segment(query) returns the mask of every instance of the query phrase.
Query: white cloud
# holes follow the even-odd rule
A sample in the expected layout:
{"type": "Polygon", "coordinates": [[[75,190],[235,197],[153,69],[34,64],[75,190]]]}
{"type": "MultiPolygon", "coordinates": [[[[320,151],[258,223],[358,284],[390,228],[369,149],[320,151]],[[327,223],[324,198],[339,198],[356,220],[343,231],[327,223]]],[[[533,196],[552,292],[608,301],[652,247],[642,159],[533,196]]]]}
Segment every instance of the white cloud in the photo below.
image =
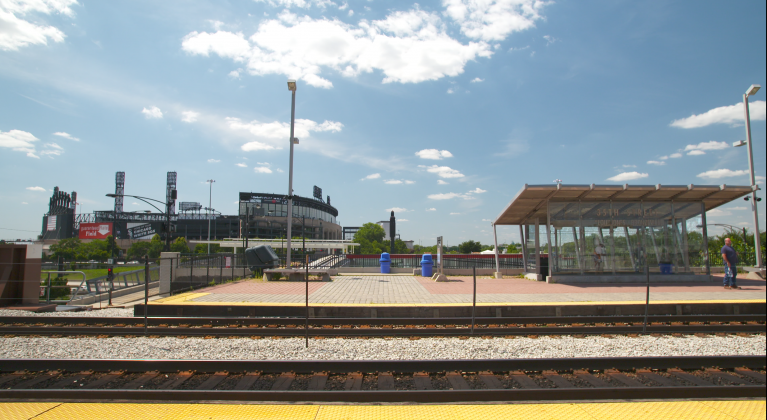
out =
{"type": "Polygon", "coordinates": [[[470,194],[466,194],[456,193],[451,192],[449,193],[441,193],[428,195],[427,198],[434,200],[447,200],[457,198],[461,198],[466,200],[474,198],[470,194]]]}
{"type": "MultiPolygon", "coordinates": [[[[335,3],[329,0],[255,0],[256,2],[263,3],[267,3],[274,7],[280,7],[289,8],[293,7],[302,8],[309,8],[313,6],[324,8],[330,5],[335,5],[335,3]]],[[[339,9],[343,10],[340,6],[339,9]]]]}
{"type": "Polygon", "coordinates": [[[389,212],[393,211],[396,213],[402,213],[411,211],[405,208],[394,207],[392,208],[387,209],[384,211],[389,212]]]}
{"type": "Polygon", "coordinates": [[[715,217],[720,216],[731,216],[732,212],[720,209],[714,209],[706,212],[706,215],[709,216],[715,217]]]}
{"type": "MultiPolygon", "coordinates": [[[[263,123],[256,120],[249,122],[243,122],[237,118],[228,117],[226,120],[231,130],[236,131],[245,131],[257,139],[249,142],[241,146],[242,151],[251,151],[280,149],[287,143],[290,136],[290,123],[276,121],[269,123],[263,123]]],[[[341,122],[327,121],[320,123],[305,119],[295,119],[295,138],[304,139],[311,137],[311,132],[338,132],[342,130],[344,126],[341,122]]]]}
{"type": "Polygon", "coordinates": [[[436,211],[436,208],[429,208],[424,211],[436,211]]]}
{"type": "MultiPolygon", "coordinates": [[[[448,35],[446,26],[438,14],[415,9],[404,12],[395,10],[382,20],[361,20],[357,25],[347,24],[337,19],[301,17],[286,11],[282,12],[277,19],[264,19],[254,34],[246,39],[242,33],[219,31],[212,33],[192,31],[183,38],[182,49],[189,54],[207,56],[213,53],[243,64],[246,71],[253,75],[281,74],[320,88],[330,88],[334,85],[321,75],[324,69],[332,70],[345,77],[355,77],[361,74],[379,71],[383,73],[383,83],[414,83],[454,76],[462,73],[467,62],[480,57],[491,57],[491,47],[485,42],[471,42],[463,44],[448,35]]],[[[506,28],[502,32],[507,34],[512,31],[506,28]]]]}
{"type": "Polygon", "coordinates": [[[193,122],[197,121],[198,118],[200,114],[199,112],[191,111],[183,111],[181,121],[189,123],[193,123],[193,122]]]}
{"type": "Polygon", "coordinates": [[[488,219],[483,219],[480,221],[487,222],[492,222],[492,220],[488,219]]]}
{"type": "Polygon", "coordinates": [[[448,214],[452,215],[459,215],[462,213],[456,212],[452,212],[448,214]]]}
{"type": "Polygon", "coordinates": [[[274,172],[269,168],[267,167],[255,167],[254,170],[257,173],[266,173],[266,174],[274,172]]]}
{"type": "Polygon", "coordinates": [[[239,167],[246,168],[247,166],[247,164],[243,163],[236,163],[235,165],[239,167]]]}
{"type": "Polygon", "coordinates": [[[682,154],[677,152],[678,153],[674,153],[670,155],[669,154],[669,158],[681,158],[682,156],[682,154]]]}
{"type": "MultiPolygon", "coordinates": [[[[744,122],[744,110],[742,102],[731,106],[724,106],[712,109],[702,114],[695,115],[685,118],[674,120],[670,125],[674,127],[682,128],[686,129],[704,127],[713,124],[721,123],[722,124],[735,124],[744,122]]],[[[761,120],[765,120],[767,107],[765,101],[755,101],[749,103],[750,118],[752,121],[761,120]]]]}
{"type": "Polygon", "coordinates": [[[281,173],[285,172],[281,169],[279,168],[274,169],[277,171],[275,172],[281,173]]]}
{"type": "Polygon", "coordinates": [[[148,108],[143,108],[142,113],[144,114],[147,119],[159,119],[163,118],[163,116],[162,112],[159,108],[155,106],[152,106],[148,108]]]}
{"type": "Polygon", "coordinates": [[[730,210],[735,210],[739,211],[748,210],[748,208],[743,206],[737,206],[735,207],[731,207],[727,209],[730,210]]]}
{"type": "Polygon", "coordinates": [[[550,45],[558,41],[558,39],[553,37],[549,35],[544,35],[543,37],[546,41],[546,46],[550,45]]]}
{"type": "Polygon", "coordinates": [[[692,150],[687,153],[688,156],[692,156],[705,155],[706,153],[705,151],[701,150],[692,150]]]}
{"type": "Polygon", "coordinates": [[[35,136],[28,132],[17,130],[11,130],[7,132],[0,131],[0,147],[8,148],[14,151],[22,152],[26,153],[28,157],[39,158],[39,157],[36,153],[34,142],[40,141],[35,136]]]}
{"type": "Polygon", "coordinates": [[[378,179],[381,177],[380,173],[373,173],[375,174],[371,174],[361,179],[362,181],[367,180],[378,179]]]}
{"type": "Polygon", "coordinates": [[[710,141],[708,142],[702,142],[696,145],[687,145],[684,150],[685,151],[700,150],[704,151],[715,150],[722,150],[730,148],[729,144],[725,142],[710,141]]]}
{"type": "Polygon", "coordinates": [[[351,8],[348,12],[348,16],[351,17],[354,15],[354,12],[351,8]]]}
{"type": "Polygon", "coordinates": [[[21,202],[22,205],[26,205],[29,203],[25,202],[21,202]]]}
{"type": "Polygon", "coordinates": [[[621,166],[624,168],[636,168],[636,165],[629,165],[625,164],[621,166]]]}
{"type": "Polygon", "coordinates": [[[472,83],[479,83],[484,82],[484,79],[477,77],[473,79],[469,82],[472,83]]]}
{"type": "Polygon", "coordinates": [[[461,26],[461,32],[469,38],[486,41],[500,41],[506,38],[510,33],[526,30],[535,26],[534,21],[544,18],[539,14],[543,7],[549,3],[538,0],[490,0],[486,1],[466,0],[443,0],[443,4],[446,8],[446,14],[461,26]]]}
{"type": "Polygon", "coordinates": [[[33,186],[35,187],[26,187],[26,190],[35,191],[45,192],[46,190],[45,188],[37,186],[33,186]]]}
{"type": "Polygon", "coordinates": [[[38,25],[19,17],[34,13],[50,14],[57,13],[72,17],[74,13],[69,6],[77,4],[77,0],[5,0],[0,2],[0,50],[11,51],[16,51],[20,48],[33,44],[42,45],[47,45],[48,40],[58,43],[63,42],[66,36],[63,32],[55,27],[38,25]]]}
{"type": "Polygon", "coordinates": [[[240,74],[242,71],[242,69],[238,69],[236,70],[232,70],[232,71],[228,73],[228,76],[234,79],[240,79],[240,74]]]}
{"type": "Polygon", "coordinates": [[[446,93],[448,94],[452,94],[456,92],[455,91],[453,88],[449,88],[446,93]]]}
{"type": "Polygon", "coordinates": [[[417,167],[426,169],[428,172],[437,174],[440,178],[460,178],[466,176],[457,170],[456,170],[446,166],[442,166],[434,165],[430,166],[420,165],[417,167]]]}
{"type": "Polygon", "coordinates": [[[72,136],[69,134],[65,132],[54,132],[53,135],[65,138],[69,140],[75,141],[79,143],[80,139],[72,136]]]}
{"type": "Polygon", "coordinates": [[[409,220],[407,219],[397,219],[397,222],[409,222],[409,220]]]}
{"type": "Polygon", "coordinates": [[[449,183],[443,180],[439,179],[437,182],[438,185],[448,185],[449,183]]]}
{"type": "Polygon", "coordinates": [[[214,159],[212,158],[207,160],[208,163],[218,163],[221,161],[218,159],[214,159]]]}
{"type": "Polygon", "coordinates": [[[446,150],[428,149],[424,149],[415,153],[415,155],[423,159],[440,160],[444,158],[448,158],[453,157],[452,153],[446,150]]]}
{"type": "Polygon", "coordinates": [[[611,177],[606,180],[617,182],[629,181],[639,179],[646,178],[650,175],[646,173],[641,173],[634,171],[630,172],[624,172],[612,177],[611,177]]]}
{"type": "Polygon", "coordinates": [[[478,187],[473,190],[469,191],[469,193],[474,193],[478,194],[487,192],[486,190],[482,190],[482,189],[478,187]]]}
{"type": "Polygon", "coordinates": [[[386,184],[395,185],[404,183],[400,180],[396,180],[392,179],[393,180],[387,180],[383,182],[386,184]]]}
{"type": "Polygon", "coordinates": [[[698,174],[697,177],[704,178],[713,179],[717,179],[731,177],[741,176],[748,175],[750,171],[744,170],[740,170],[720,169],[715,170],[711,170],[698,174]]]}
{"type": "Polygon", "coordinates": [[[661,166],[667,164],[663,161],[659,161],[651,160],[646,162],[648,163],[646,164],[655,165],[661,166]]]}
{"type": "Polygon", "coordinates": [[[412,184],[413,184],[417,181],[408,180],[404,180],[404,183],[409,185],[412,184]]]}
{"type": "Polygon", "coordinates": [[[46,155],[50,157],[53,156],[58,156],[62,154],[64,150],[62,147],[55,143],[47,143],[43,146],[44,148],[40,152],[41,155],[46,155]]]}
{"type": "Polygon", "coordinates": [[[764,184],[765,182],[765,177],[763,176],[755,176],[755,183],[758,184],[764,184]]]}

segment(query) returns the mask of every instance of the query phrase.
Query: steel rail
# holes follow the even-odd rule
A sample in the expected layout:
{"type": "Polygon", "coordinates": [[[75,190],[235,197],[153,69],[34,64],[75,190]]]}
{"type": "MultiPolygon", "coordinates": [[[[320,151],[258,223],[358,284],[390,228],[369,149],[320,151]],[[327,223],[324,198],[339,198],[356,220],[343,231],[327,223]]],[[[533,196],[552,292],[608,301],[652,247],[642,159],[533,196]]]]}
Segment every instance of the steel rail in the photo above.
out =
{"type": "MultiPolygon", "coordinates": [[[[116,372],[132,373],[149,372],[244,373],[257,372],[264,374],[291,372],[295,374],[313,374],[317,372],[328,374],[361,373],[374,374],[381,372],[397,373],[490,372],[542,372],[546,371],[569,372],[580,370],[593,371],[611,369],[630,371],[643,368],[656,370],[673,369],[698,370],[709,367],[721,369],[745,368],[763,370],[765,366],[764,356],[683,356],[674,357],[531,359],[467,360],[277,361],[191,360],[142,360],[8,359],[0,360],[0,373],[28,371],[37,372],[116,372]]],[[[655,399],[684,398],[764,398],[765,385],[712,385],[694,386],[620,387],[525,389],[407,390],[343,391],[256,391],[148,389],[136,390],[112,389],[0,389],[0,400],[154,401],[280,401],[419,402],[495,401],[655,399]]]]}
{"type": "MultiPolygon", "coordinates": [[[[525,327],[475,327],[473,333],[468,325],[463,328],[374,328],[311,328],[307,331],[310,336],[329,337],[421,337],[478,336],[535,335],[572,335],[641,334],[644,328],[640,323],[634,326],[547,326],[525,327]]],[[[238,337],[261,336],[295,337],[304,336],[307,330],[301,327],[269,328],[249,328],[245,327],[231,328],[221,327],[213,328],[163,327],[152,327],[146,331],[141,326],[119,327],[68,327],[46,326],[0,327],[0,335],[85,336],[132,336],[143,335],[175,337],[238,337]]],[[[647,333],[673,334],[716,333],[767,333],[767,327],[763,324],[747,325],[648,325],[646,329],[647,333]]]]}
{"type": "MultiPolygon", "coordinates": [[[[504,317],[476,317],[476,324],[543,324],[642,323],[644,319],[642,315],[613,315],[611,316],[558,316],[504,317]]],[[[154,326],[167,325],[212,326],[227,325],[289,325],[304,321],[304,317],[149,317],[147,325],[154,326]]],[[[90,317],[66,316],[50,317],[28,316],[0,316],[0,325],[15,325],[22,324],[41,325],[63,324],[102,325],[144,325],[144,317],[90,317]]],[[[470,324],[470,317],[420,318],[339,318],[315,317],[309,319],[309,325],[435,325],[470,324]]],[[[697,315],[649,315],[648,323],[697,322],[767,322],[767,314],[742,314],[714,315],[701,314],[697,315]]]]}

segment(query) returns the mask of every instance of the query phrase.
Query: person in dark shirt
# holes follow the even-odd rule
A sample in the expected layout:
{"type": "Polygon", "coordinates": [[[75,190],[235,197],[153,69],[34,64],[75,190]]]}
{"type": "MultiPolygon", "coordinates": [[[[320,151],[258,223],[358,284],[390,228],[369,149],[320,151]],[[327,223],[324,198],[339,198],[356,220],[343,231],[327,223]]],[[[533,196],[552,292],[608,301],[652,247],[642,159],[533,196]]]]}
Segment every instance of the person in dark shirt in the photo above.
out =
{"type": "Polygon", "coordinates": [[[725,244],[721,250],[724,263],[724,270],[725,274],[723,283],[725,289],[742,289],[736,285],[737,268],[738,258],[737,253],[732,246],[731,238],[725,238],[725,244]]]}

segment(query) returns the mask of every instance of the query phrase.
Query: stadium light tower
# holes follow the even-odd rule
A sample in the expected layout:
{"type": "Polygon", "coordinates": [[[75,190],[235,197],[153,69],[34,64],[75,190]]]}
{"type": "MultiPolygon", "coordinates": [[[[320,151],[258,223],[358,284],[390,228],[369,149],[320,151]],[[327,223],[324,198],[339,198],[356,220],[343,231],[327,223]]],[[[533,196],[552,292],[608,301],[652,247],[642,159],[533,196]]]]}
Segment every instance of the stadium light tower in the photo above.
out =
{"type": "Polygon", "coordinates": [[[206,181],[210,184],[209,193],[209,200],[208,221],[208,234],[207,253],[210,254],[210,241],[211,219],[211,213],[210,209],[212,209],[212,184],[216,181],[212,179],[210,179],[206,181]]]}
{"type": "MultiPolygon", "coordinates": [[[[743,96],[745,125],[746,133],[746,142],[738,141],[733,144],[734,147],[739,147],[744,145],[748,145],[748,156],[750,179],[752,190],[750,199],[751,203],[754,221],[755,243],[755,266],[758,268],[763,268],[761,249],[761,240],[758,220],[757,203],[757,198],[756,194],[757,188],[755,181],[752,146],[748,97],[752,96],[758,92],[761,86],[757,84],[752,84],[743,96]]],[[[750,198],[746,196],[746,201],[750,198]]]]}
{"type": "Polygon", "coordinates": [[[295,106],[296,88],[296,80],[290,78],[287,82],[288,88],[292,93],[291,115],[290,132],[290,150],[289,173],[288,207],[287,216],[287,245],[286,264],[287,268],[291,268],[291,247],[292,223],[293,187],[292,189],[293,177],[293,163],[294,143],[298,140],[294,138],[295,106]]]}

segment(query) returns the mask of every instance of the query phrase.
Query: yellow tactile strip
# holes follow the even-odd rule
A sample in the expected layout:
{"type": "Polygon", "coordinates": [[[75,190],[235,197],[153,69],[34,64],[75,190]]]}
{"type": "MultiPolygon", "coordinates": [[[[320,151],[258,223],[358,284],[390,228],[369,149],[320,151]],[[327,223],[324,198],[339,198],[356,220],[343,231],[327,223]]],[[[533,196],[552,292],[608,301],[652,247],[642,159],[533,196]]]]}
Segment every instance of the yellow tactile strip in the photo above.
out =
{"type": "Polygon", "coordinates": [[[740,420],[765,419],[766,405],[763,401],[685,401],[590,403],[507,404],[469,405],[286,405],[182,404],[80,403],[0,403],[0,418],[9,420],[26,419],[104,419],[108,418],[121,419],[272,419],[321,420],[403,419],[414,420],[439,419],[533,419],[537,420],[562,419],[585,419],[606,420],[610,419],[633,420],[643,419],[662,420],[670,419],[702,420],[735,419],[740,420]]]}
{"type": "MultiPolygon", "coordinates": [[[[149,305],[188,305],[211,306],[247,306],[304,307],[306,303],[268,302],[228,302],[224,301],[212,302],[200,302],[192,300],[209,294],[206,293],[188,293],[167,298],[160,299],[149,302],[149,305]]],[[[574,306],[617,305],[630,305],[645,304],[645,301],[599,301],[555,302],[485,302],[475,304],[479,306],[574,306]]],[[[357,304],[341,303],[310,303],[309,307],[466,307],[468,303],[361,303],[357,304]]],[[[732,304],[765,303],[766,299],[740,300],[689,300],[653,301],[650,305],[657,304],[681,305],[692,304],[732,304]]]]}

